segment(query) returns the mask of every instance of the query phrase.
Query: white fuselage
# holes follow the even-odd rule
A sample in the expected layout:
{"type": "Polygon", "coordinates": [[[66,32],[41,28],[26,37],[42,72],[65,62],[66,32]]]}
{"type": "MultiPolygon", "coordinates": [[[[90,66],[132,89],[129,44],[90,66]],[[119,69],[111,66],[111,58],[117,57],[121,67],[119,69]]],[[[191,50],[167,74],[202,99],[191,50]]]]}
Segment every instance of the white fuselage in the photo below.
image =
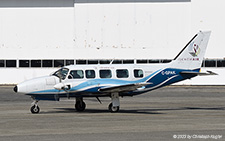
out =
{"type": "MultiPolygon", "coordinates": [[[[49,94],[58,93],[56,94],[62,93],[66,93],[66,91],[61,91],[60,92],[61,88],[56,88],[58,83],[58,87],[63,86],[68,86],[72,88],[84,82],[88,82],[89,80],[91,84],[94,80],[105,79],[131,81],[136,81],[145,78],[145,77],[150,75],[156,71],[167,67],[168,64],[164,63],[166,64],[106,64],[100,65],[102,64],[96,65],[73,65],[62,67],[68,69],[68,71],[66,75],[63,79],[61,79],[52,74],[48,76],[42,77],[37,78],[26,81],[17,85],[18,89],[17,91],[20,93],[37,93],[41,91],[45,91],[49,94]],[[74,78],[71,77],[72,71],[77,71],[82,72],[81,76],[74,78]],[[110,71],[111,76],[101,76],[101,71],[110,71]],[[88,77],[88,71],[90,71],[94,72],[94,76],[88,77]],[[54,89],[58,89],[60,91],[54,92],[56,91],[49,91],[54,89]],[[120,73],[124,73],[121,71],[126,71],[126,74],[117,74],[120,73]],[[144,73],[142,74],[134,74],[136,73],[144,73]],[[142,76],[137,76],[137,75],[141,75],[142,76]],[[136,72],[139,71],[141,72],[136,72]],[[125,75],[127,76],[122,76],[125,75]]],[[[173,73],[171,72],[166,72],[166,74],[173,73]]],[[[39,94],[45,94],[44,92],[42,93],[39,94]]]]}

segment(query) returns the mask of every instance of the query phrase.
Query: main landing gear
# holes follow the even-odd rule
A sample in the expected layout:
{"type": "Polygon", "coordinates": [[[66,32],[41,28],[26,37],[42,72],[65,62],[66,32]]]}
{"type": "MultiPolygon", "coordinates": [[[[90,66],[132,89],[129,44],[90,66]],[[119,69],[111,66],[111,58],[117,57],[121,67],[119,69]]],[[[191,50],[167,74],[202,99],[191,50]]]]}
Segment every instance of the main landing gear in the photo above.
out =
{"type": "Polygon", "coordinates": [[[113,113],[116,112],[118,112],[120,107],[118,106],[113,106],[113,104],[111,102],[108,107],[108,110],[113,113]]]}
{"type": "Polygon", "coordinates": [[[82,97],[77,98],[79,97],[76,98],[75,109],[79,112],[81,112],[85,110],[86,106],[85,102],[84,102],[82,97]]]}
{"type": "Polygon", "coordinates": [[[31,106],[30,110],[32,114],[38,114],[40,111],[40,109],[37,103],[38,103],[38,100],[34,100],[31,105],[31,106]]]}
{"type": "MultiPolygon", "coordinates": [[[[119,93],[113,93],[111,94],[111,98],[112,102],[109,104],[108,109],[109,111],[113,113],[118,112],[120,108],[119,93]]],[[[82,97],[78,97],[76,98],[75,109],[79,112],[81,112],[85,110],[86,106],[85,102],[84,102],[82,97]]],[[[100,101],[99,98],[98,100],[100,101]]]]}
{"type": "Polygon", "coordinates": [[[110,112],[114,113],[119,111],[120,105],[119,97],[119,93],[112,93],[111,96],[112,103],[109,104],[108,109],[110,112]]]}

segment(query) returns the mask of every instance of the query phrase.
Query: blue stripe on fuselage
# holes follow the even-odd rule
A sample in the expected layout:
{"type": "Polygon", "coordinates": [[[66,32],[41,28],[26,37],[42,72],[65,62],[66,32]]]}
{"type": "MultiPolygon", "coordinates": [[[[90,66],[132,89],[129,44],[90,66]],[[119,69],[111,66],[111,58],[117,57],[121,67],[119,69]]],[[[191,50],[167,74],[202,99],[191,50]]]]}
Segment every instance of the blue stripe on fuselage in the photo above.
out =
{"type": "MultiPolygon", "coordinates": [[[[91,93],[98,93],[98,89],[104,87],[115,85],[122,85],[138,83],[147,82],[153,83],[146,86],[145,87],[145,88],[149,88],[157,86],[157,88],[160,87],[167,85],[186,79],[193,77],[195,76],[192,76],[188,75],[184,76],[180,75],[180,72],[183,71],[192,71],[194,70],[185,70],[179,69],[165,68],[167,69],[162,69],[158,70],[151,74],[139,80],[131,81],[115,79],[95,79],[86,81],[78,85],[71,88],[68,92],[73,93],[86,93],[84,92],[91,93]],[[172,78],[172,77],[176,75],[178,75],[176,77],[172,78]]],[[[65,91],[62,90],[50,89],[48,90],[37,91],[30,93],[33,94],[57,94],[65,91]]],[[[193,71],[196,71],[199,72],[199,68],[193,71]]]]}

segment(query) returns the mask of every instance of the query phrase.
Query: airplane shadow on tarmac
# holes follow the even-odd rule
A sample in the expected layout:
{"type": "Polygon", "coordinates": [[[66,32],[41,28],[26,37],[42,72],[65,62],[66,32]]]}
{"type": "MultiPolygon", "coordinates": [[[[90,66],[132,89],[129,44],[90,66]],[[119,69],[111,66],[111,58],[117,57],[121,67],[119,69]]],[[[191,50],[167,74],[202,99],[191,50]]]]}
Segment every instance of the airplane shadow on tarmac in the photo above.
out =
{"type": "MultiPolygon", "coordinates": [[[[164,108],[160,109],[145,109],[129,110],[125,110],[121,109],[118,113],[123,113],[140,114],[166,114],[166,113],[162,111],[178,111],[195,110],[207,110],[212,111],[210,110],[216,111],[225,110],[225,107],[210,108],[208,107],[209,108],[197,107],[182,107],[180,108],[168,108],[162,109],[164,108]]],[[[53,108],[58,110],[60,111],[43,111],[39,113],[41,114],[57,113],[55,114],[59,113],[111,113],[106,109],[86,109],[86,110],[82,112],[78,112],[73,108],[53,108]]]]}

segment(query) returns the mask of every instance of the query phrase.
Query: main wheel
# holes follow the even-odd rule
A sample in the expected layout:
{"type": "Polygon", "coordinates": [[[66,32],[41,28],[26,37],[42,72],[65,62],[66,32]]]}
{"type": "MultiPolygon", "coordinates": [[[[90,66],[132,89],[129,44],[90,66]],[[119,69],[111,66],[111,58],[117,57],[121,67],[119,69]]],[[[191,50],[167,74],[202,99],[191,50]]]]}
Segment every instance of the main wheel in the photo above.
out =
{"type": "Polygon", "coordinates": [[[36,114],[40,112],[40,109],[38,105],[33,105],[30,109],[31,113],[36,114]]]}
{"type": "Polygon", "coordinates": [[[77,101],[75,105],[76,110],[79,112],[81,112],[85,110],[86,106],[86,104],[82,101],[77,101]]]}
{"type": "Polygon", "coordinates": [[[120,111],[119,110],[119,106],[113,106],[111,102],[108,107],[109,111],[113,113],[116,112],[120,111]]]}

